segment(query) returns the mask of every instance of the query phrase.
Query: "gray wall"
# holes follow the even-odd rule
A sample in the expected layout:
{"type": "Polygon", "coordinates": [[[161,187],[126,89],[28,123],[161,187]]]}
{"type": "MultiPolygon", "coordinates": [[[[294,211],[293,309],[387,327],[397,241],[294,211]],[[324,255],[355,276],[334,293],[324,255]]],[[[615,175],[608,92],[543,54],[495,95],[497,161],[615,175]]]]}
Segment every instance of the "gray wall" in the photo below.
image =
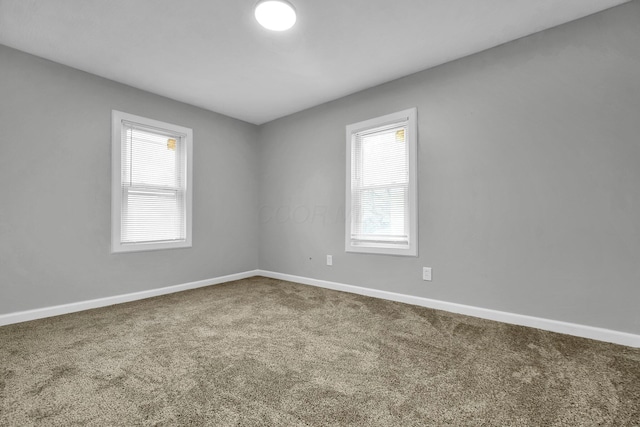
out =
{"type": "Polygon", "coordinates": [[[266,124],[260,128],[260,265],[263,269],[558,320],[640,333],[640,120],[640,1],[628,4],[266,124]],[[419,258],[344,253],[345,125],[414,106],[419,108],[419,258]],[[421,266],[433,266],[433,282],[421,281],[421,266]],[[335,266],[325,267],[325,254],[333,254],[335,266]]]}
{"type": "Polygon", "coordinates": [[[553,319],[640,333],[637,303],[640,299],[640,52],[640,1],[635,2],[257,127],[132,88],[0,46],[0,179],[4,187],[0,209],[0,314],[168,286],[257,268],[553,319]],[[194,248],[110,255],[110,120],[112,108],[194,128],[194,248]],[[345,125],[413,106],[419,107],[420,257],[414,258],[344,253],[345,125]],[[421,281],[421,266],[434,267],[434,282],[421,281]],[[334,255],[334,267],[325,267],[325,254],[334,255]]]}
{"type": "Polygon", "coordinates": [[[0,180],[3,190],[0,205],[0,314],[168,286],[250,270],[257,268],[257,185],[254,171],[257,165],[256,127],[252,125],[145,92],[0,46],[0,180]],[[110,132],[112,108],[193,128],[194,140],[193,247],[188,249],[118,254],[110,255],[110,132]]]}

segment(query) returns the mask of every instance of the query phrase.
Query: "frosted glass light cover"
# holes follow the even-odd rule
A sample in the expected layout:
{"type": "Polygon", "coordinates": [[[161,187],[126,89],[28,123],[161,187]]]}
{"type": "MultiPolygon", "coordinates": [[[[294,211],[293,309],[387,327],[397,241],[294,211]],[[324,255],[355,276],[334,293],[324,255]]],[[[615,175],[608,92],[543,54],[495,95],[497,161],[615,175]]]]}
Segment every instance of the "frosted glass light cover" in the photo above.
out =
{"type": "Polygon", "coordinates": [[[258,3],[255,8],[255,19],[264,27],[273,31],[284,31],[290,29],[296,23],[296,14],[295,10],[291,4],[282,0],[266,0],[258,3]]]}

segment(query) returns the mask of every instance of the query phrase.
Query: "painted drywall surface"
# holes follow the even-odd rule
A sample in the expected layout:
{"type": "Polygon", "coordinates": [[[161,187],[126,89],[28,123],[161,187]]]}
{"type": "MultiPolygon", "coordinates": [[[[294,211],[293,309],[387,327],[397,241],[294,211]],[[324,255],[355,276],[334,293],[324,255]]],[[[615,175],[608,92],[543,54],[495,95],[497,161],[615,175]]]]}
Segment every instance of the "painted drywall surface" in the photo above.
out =
{"type": "Polygon", "coordinates": [[[255,269],[258,261],[255,239],[257,233],[256,126],[138,90],[4,47],[0,46],[0,178],[3,188],[0,206],[0,314],[128,293],[184,283],[255,269]],[[110,254],[111,113],[113,109],[194,128],[193,247],[188,249],[110,254]]]}
{"type": "Polygon", "coordinates": [[[260,130],[260,269],[269,270],[482,307],[640,334],[640,91],[640,2],[636,1],[598,14],[263,125],[260,130]],[[344,253],[345,125],[414,106],[419,110],[419,258],[344,253]],[[421,281],[421,266],[433,266],[433,282],[421,281]],[[325,254],[333,254],[333,267],[325,266],[325,254]]]}

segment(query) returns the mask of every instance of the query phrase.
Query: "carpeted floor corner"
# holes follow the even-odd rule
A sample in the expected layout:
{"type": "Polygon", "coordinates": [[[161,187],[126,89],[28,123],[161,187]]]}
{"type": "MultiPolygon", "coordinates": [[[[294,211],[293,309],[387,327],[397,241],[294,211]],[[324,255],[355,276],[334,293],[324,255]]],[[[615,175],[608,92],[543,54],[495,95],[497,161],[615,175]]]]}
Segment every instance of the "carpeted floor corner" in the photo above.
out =
{"type": "Polygon", "coordinates": [[[144,426],[202,425],[229,426],[640,426],[640,350],[361,296],[259,277],[120,305],[9,326],[0,327],[0,426],[70,426],[75,425],[144,426]]]}

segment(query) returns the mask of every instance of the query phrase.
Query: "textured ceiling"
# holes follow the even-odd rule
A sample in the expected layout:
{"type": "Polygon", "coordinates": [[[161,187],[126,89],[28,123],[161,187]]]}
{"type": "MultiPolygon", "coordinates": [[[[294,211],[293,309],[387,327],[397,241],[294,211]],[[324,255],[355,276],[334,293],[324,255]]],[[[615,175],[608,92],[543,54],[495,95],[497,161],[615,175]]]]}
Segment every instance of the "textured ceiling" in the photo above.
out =
{"type": "Polygon", "coordinates": [[[298,21],[292,30],[282,33],[271,32],[258,26],[252,14],[255,0],[0,0],[0,43],[51,60],[139,88],[253,123],[259,124],[428,68],[621,4],[628,0],[292,0],[298,12],[298,21]]]}

